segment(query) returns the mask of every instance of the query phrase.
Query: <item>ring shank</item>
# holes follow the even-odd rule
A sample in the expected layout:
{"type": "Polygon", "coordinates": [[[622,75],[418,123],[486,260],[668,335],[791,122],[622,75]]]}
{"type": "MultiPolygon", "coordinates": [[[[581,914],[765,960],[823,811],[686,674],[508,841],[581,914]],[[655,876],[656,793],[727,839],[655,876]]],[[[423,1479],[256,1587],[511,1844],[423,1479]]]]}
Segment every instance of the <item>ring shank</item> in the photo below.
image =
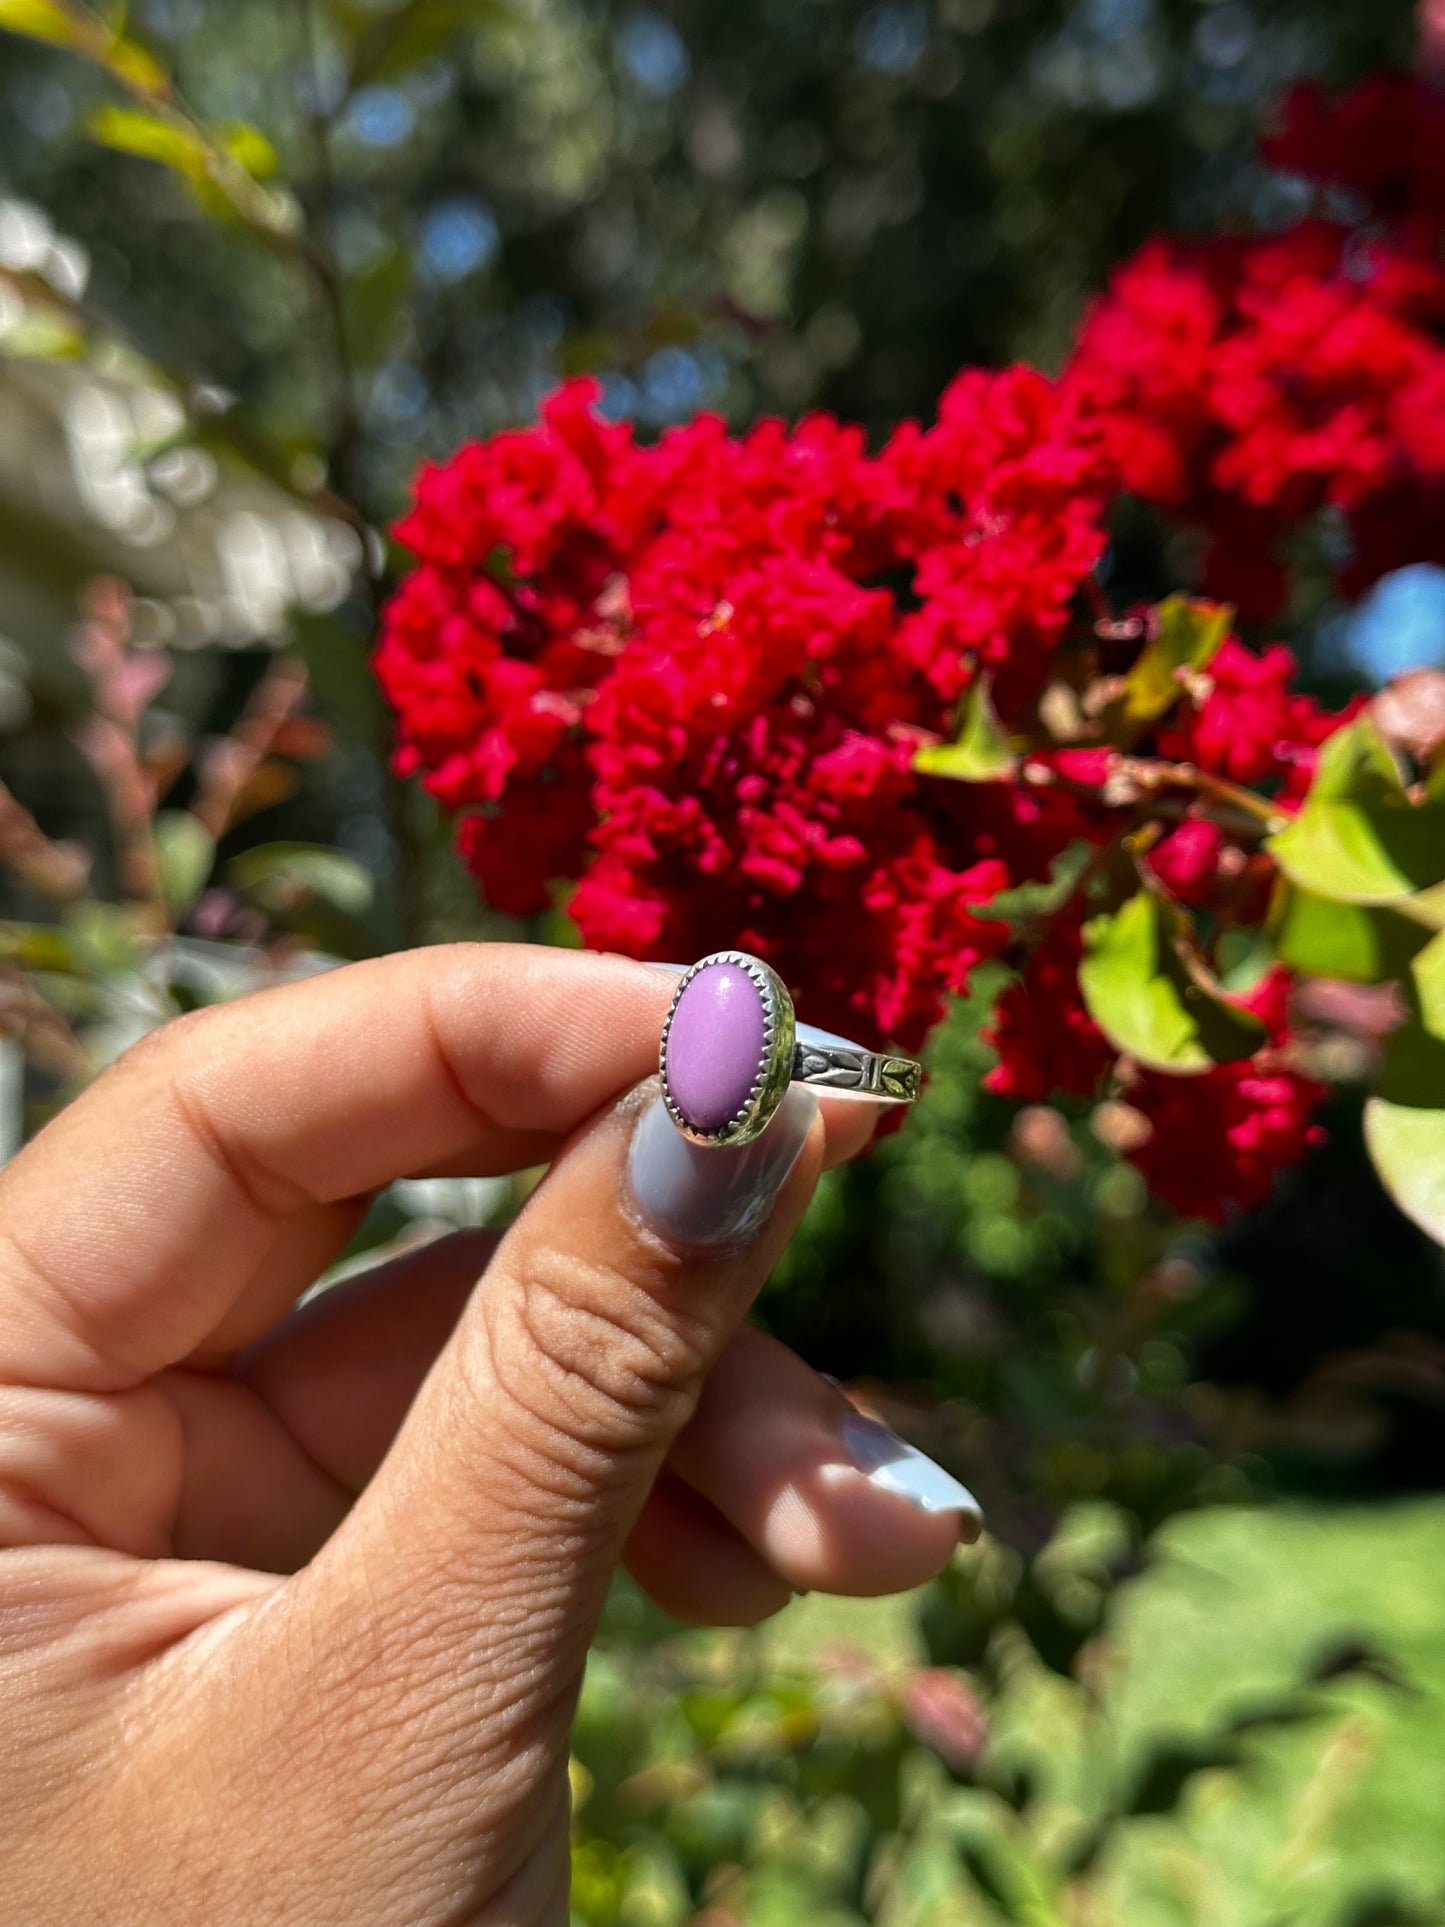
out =
{"type": "Polygon", "coordinates": [[[799,1039],[795,1044],[791,1081],[827,1093],[831,1097],[863,1100],[878,1103],[908,1103],[919,1096],[922,1068],[917,1061],[885,1053],[873,1053],[855,1045],[799,1039]]]}

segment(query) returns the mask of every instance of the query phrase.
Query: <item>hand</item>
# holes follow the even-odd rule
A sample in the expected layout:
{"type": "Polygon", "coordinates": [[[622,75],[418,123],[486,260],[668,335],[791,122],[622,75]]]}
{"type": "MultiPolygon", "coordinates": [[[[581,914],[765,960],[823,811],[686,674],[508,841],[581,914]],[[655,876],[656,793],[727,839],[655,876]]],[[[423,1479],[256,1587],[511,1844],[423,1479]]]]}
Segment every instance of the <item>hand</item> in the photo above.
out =
{"type": "Polygon", "coordinates": [[[858,1149],[871,1111],[791,1093],[770,1130],[744,1151],[695,1150],[671,1128],[648,1078],[673,980],[620,959],[508,946],[452,946],[372,962],[174,1022],[137,1047],[53,1122],[0,1178],[0,1907],[2,1927],[566,1926],[568,1728],[587,1648],[619,1558],[671,1614],[741,1624],[774,1612],[800,1587],[867,1593],[916,1585],[945,1564],[958,1537],[962,1488],[850,1408],[793,1354],[739,1322],[798,1221],[824,1163],[858,1149]],[[292,1307],[344,1246],[376,1190],[398,1175],[501,1173],[551,1160],[549,1171],[505,1237],[463,1234],[292,1307]]]}

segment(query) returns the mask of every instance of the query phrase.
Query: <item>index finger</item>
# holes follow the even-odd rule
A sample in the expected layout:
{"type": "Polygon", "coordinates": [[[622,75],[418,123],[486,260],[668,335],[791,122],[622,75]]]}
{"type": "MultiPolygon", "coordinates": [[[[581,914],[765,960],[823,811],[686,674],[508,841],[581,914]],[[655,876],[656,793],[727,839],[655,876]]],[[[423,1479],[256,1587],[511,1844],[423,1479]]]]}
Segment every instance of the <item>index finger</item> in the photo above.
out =
{"type": "Polygon", "coordinates": [[[673,986],[653,971],[619,957],[520,945],[448,945],[369,961],[177,1020],[135,1047],[62,1114],[0,1175],[0,1379],[87,1391],[122,1391],[195,1352],[235,1312],[286,1224],[466,1153],[478,1171],[511,1169],[541,1160],[582,1120],[655,1068],[660,1030],[673,986]]]}

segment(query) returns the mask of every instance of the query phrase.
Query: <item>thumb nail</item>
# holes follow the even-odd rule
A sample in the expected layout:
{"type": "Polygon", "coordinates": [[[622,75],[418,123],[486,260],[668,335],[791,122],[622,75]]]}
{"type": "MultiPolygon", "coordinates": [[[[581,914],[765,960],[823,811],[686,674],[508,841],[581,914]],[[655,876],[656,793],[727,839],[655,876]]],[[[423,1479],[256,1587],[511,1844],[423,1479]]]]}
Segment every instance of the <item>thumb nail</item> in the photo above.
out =
{"type": "Polygon", "coordinates": [[[673,1123],[660,1095],[652,1097],[635,1125],[628,1161],[628,1178],[634,1210],[649,1227],[671,1243],[693,1249],[717,1250],[743,1243],[761,1227],[804,1146],[818,1107],[812,1092],[794,1086],[765,1130],[749,1144],[731,1147],[697,1145],[686,1139],[673,1123]]]}

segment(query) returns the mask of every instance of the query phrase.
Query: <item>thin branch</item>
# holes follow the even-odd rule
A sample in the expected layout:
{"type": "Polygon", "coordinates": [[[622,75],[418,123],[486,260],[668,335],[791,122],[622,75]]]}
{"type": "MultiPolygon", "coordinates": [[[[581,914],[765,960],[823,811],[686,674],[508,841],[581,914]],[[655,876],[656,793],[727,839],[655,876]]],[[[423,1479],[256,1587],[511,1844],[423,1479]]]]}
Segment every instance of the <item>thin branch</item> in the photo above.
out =
{"type": "Polygon", "coordinates": [[[1267,833],[1273,833],[1285,827],[1290,819],[1267,799],[1228,779],[1189,764],[1151,763],[1149,767],[1153,781],[1159,785],[1185,788],[1238,810],[1263,825],[1267,833]]]}
{"type": "MultiPolygon", "coordinates": [[[[1284,828],[1291,819],[1271,801],[1226,778],[1187,763],[1175,763],[1135,757],[1119,751],[1102,792],[1098,785],[1073,779],[1050,767],[1046,780],[1110,808],[1119,809],[1150,803],[1162,790],[1177,789],[1189,791],[1236,813],[1246,833],[1272,834],[1284,828]]],[[[1237,820],[1231,827],[1241,827],[1237,820]]]]}
{"type": "Polygon", "coordinates": [[[44,833],[34,815],[0,782],[0,863],[38,896],[63,908],[85,897],[91,864],[85,853],[76,846],[57,842],[44,833]]]}
{"type": "Polygon", "coordinates": [[[1082,587],[1093,617],[1093,633],[1097,639],[1105,641],[1128,641],[1141,639],[1145,633],[1145,625],[1139,617],[1116,617],[1095,574],[1091,573],[1084,581],[1082,587]]]}
{"type": "Polygon", "coordinates": [[[307,675],[302,663],[284,657],[263,677],[240,720],[227,737],[215,741],[199,760],[199,785],[192,812],[217,844],[234,822],[246,788],[274,750],[301,705],[307,689],[307,675]]]}
{"type": "Polygon", "coordinates": [[[329,438],[331,463],[344,490],[354,495],[352,470],[362,422],[357,370],[349,339],[339,270],[335,258],[332,235],[337,202],[336,181],[330,150],[331,121],[321,102],[321,52],[314,0],[299,0],[298,11],[303,42],[302,57],[306,72],[306,114],[311,141],[314,192],[309,229],[314,280],[333,355],[334,416],[329,438]]]}

